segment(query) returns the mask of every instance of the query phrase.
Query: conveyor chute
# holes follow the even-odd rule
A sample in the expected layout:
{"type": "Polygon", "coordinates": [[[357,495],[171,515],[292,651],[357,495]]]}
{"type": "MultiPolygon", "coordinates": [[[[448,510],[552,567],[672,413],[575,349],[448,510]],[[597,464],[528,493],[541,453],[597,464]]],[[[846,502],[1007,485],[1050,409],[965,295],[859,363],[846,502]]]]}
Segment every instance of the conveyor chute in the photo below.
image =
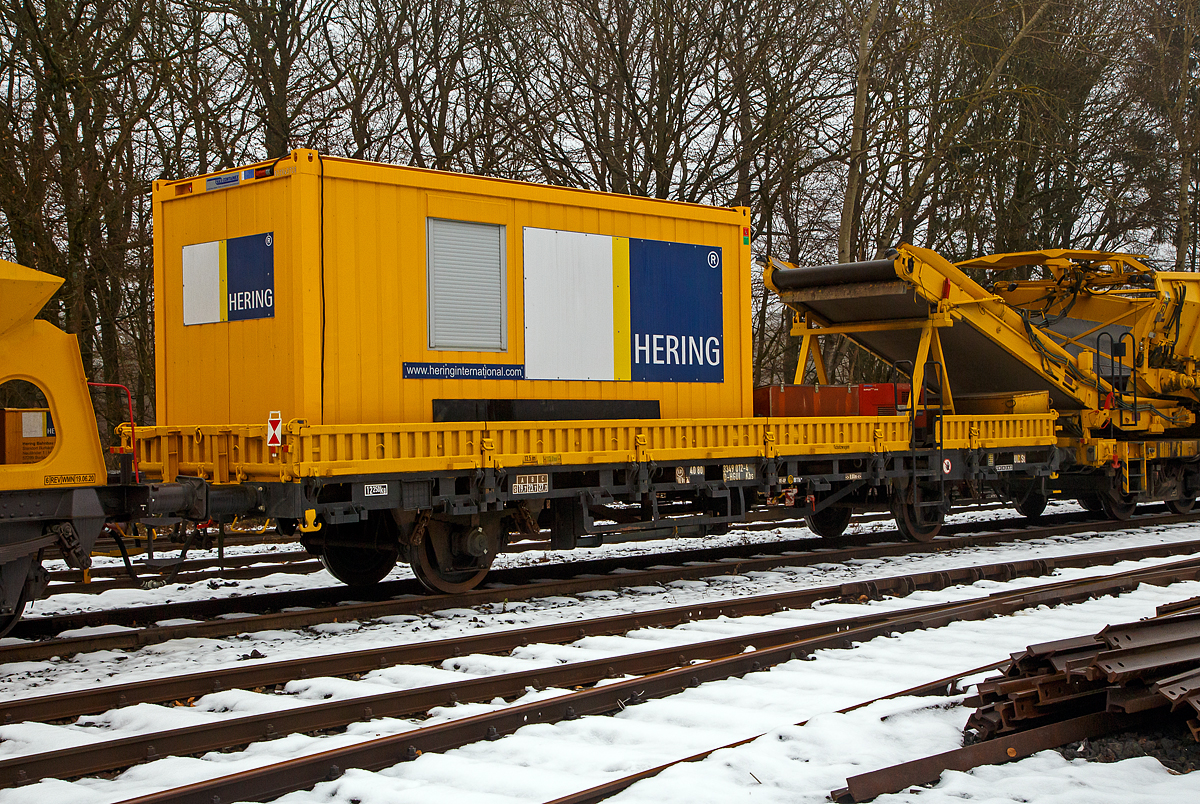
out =
{"type": "Polygon", "coordinates": [[[894,259],[879,260],[842,264],[811,266],[799,266],[777,271],[774,275],[776,286],[780,291],[792,291],[810,288],[820,288],[832,285],[886,282],[895,280],[894,259]]]}
{"type": "Polygon", "coordinates": [[[1130,256],[1103,252],[1054,250],[987,257],[955,265],[933,251],[903,244],[887,260],[800,268],[772,258],[764,280],[796,314],[793,334],[802,336],[801,357],[814,356],[821,381],[827,381],[812,339],[820,335],[843,334],[892,365],[910,362],[915,383],[921,384],[928,364],[947,377],[942,403],[953,411],[953,397],[1048,392],[1051,405],[1060,412],[1098,412],[1092,427],[1111,420],[1126,429],[1160,431],[1189,425],[1195,420],[1187,405],[1196,402],[1194,342],[1200,332],[1200,276],[1155,273],[1130,256]],[[1051,279],[1034,281],[999,281],[990,292],[968,276],[962,268],[1000,270],[1029,265],[1044,266],[1051,279]]]}

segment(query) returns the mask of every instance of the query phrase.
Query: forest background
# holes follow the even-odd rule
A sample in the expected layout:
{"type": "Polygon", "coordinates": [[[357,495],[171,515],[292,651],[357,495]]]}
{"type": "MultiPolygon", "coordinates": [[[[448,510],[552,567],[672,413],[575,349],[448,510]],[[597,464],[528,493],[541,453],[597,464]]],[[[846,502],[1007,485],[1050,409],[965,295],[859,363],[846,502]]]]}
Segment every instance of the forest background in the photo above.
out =
{"type": "MultiPolygon", "coordinates": [[[[1158,269],[1200,269],[1200,0],[71,0],[8,0],[0,18],[0,256],[66,279],[42,315],[78,336],[90,378],[132,387],[137,422],[153,423],[154,389],[151,186],[155,179],[184,177],[278,156],[298,146],[349,157],[702,203],[752,208],[755,255],[811,264],[872,259],[902,240],[933,248],[954,260],[995,252],[1064,247],[1143,252],[1158,269]]],[[[756,385],[791,380],[798,350],[786,313],[763,289],[755,269],[754,370],[756,385]]],[[[821,345],[834,383],[879,379],[880,365],[839,337],[821,345]]],[[[123,398],[106,392],[95,397],[102,426],[128,419],[123,398]]]]}

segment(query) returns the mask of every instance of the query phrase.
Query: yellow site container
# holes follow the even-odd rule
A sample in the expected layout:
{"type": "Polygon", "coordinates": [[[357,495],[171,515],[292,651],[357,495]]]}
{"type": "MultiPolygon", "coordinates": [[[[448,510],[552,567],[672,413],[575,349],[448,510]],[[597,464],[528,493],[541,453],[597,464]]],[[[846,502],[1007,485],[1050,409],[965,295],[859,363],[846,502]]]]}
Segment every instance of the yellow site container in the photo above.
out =
{"type": "Polygon", "coordinates": [[[272,413],[318,425],[542,419],[742,418],[751,416],[749,214],[745,208],[727,209],[355,161],[299,150],[279,159],[217,174],[154,184],[157,403],[159,425],[264,424],[272,413]]]}

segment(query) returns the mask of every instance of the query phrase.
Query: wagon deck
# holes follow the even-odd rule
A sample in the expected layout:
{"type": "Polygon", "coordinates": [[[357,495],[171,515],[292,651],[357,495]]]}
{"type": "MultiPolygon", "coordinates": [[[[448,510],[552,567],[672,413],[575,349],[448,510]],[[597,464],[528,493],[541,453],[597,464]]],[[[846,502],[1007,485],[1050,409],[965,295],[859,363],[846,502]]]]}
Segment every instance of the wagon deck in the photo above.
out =
{"type": "MultiPolygon", "coordinates": [[[[287,482],[306,477],[335,478],[345,476],[459,471],[478,469],[667,462],[760,461],[773,458],[879,454],[909,450],[912,440],[913,422],[907,416],[768,418],[693,420],[465,423],[343,426],[311,425],[297,419],[284,425],[280,448],[268,448],[266,425],[138,428],[133,442],[126,427],[122,432],[125,446],[135,447],[140,470],[148,479],[170,482],[180,475],[201,477],[215,484],[250,481],[287,482]]],[[[942,449],[958,450],[1055,446],[1055,412],[1013,415],[961,415],[942,418],[942,449]]]]}

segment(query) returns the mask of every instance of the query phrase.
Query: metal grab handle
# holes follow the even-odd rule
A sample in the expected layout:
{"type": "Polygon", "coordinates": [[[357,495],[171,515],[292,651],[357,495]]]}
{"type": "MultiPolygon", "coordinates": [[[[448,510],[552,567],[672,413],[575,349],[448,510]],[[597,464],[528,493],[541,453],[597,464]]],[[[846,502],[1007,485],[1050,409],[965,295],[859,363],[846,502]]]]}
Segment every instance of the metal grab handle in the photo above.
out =
{"type": "Polygon", "coordinates": [[[132,396],[130,389],[126,385],[112,383],[92,382],[90,381],[86,384],[91,387],[119,388],[125,391],[128,403],[129,419],[131,431],[131,440],[133,460],[134,478],[136,483],[140,483],[140,476],[138,467],[136,433],[133,411],[132,396]]]}

